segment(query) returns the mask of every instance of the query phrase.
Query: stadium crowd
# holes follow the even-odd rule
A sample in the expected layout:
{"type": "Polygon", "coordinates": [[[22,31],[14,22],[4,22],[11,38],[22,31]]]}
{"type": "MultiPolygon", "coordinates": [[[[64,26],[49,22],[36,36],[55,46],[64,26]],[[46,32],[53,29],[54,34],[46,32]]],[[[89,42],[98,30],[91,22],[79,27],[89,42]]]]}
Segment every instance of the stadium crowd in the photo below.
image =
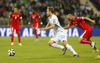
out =
{"type": "MultiPolygon", "coordinates": [[[[39,26],[45,26],[47,24],[48,18],[47,20],[46,10],[47,6],[53,6],[55,10],[54,14],[55,13],[57,15],[62,26],[66,25],[70,22],[69,21],[66,17],[66,15],[70,13],[70,12],[74,12],[74,15],[77,16],[85,16],[95,20],[96,22],[96,24],[99,28],[100,22],[100,16],[97,16],[97,14],[94,14],[94,12],[92,8],[89,7],[91,6],[89,6],[87,1],[86,4],[83,4],[79,1],[81,0],[0,0],[0,25],[5,25],[6,27],[7,23],[7,20],[9,16],[9,15],[13,10],[14,7],[17,7],[22,15],[23,19],[24,25],[27,25],[29,20],[30,14],[32,9],[36,9],[35,10],[40,16],[40,17],[39,21],[41,25],[39,26]]],[[[90,22],[87,23],[91,24],[90,22]]]]}
{"type": "Polygon", "coordinates": [[[100,0],[89,0],[95,5],[93,6],[97,6],[96,7],[100,12],[100,6],[99,8],[100,4],[100,0]]]}

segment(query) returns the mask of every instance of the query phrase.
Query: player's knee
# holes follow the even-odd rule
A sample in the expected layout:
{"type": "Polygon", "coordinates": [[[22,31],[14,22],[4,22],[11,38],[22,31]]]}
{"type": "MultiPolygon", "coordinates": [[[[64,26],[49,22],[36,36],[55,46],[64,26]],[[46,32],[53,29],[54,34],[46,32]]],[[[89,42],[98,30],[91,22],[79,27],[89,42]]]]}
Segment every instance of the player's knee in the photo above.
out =
{"type": "Polygon", "coordinates": [[[50,47],[51,45],[52,47],[53,42],[54,43],[56,42],[51,41],[48,43],[50,47]]]}
{"type": "Polygon", "coordinates": [[[14,35],[14,32],[12,32],[12,35],[14,35]]]}
{"type": "Polygon", "coordinates": [[[62,41],[62,43],[65,47],[67,44],[67,43],[64,39],[64,41],[62,41]]]}
{"type": "Polygon", "coordinates": [[[53,44],[50,42],[47,44],[50,46],[53,44]]]}

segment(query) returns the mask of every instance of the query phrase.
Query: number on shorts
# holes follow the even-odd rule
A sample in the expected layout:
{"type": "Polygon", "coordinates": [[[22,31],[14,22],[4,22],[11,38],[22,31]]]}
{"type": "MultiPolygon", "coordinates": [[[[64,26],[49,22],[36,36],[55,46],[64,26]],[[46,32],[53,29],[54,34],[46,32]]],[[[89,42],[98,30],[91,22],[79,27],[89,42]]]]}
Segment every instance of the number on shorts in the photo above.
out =
{"type": "Polygon", "coordinates": [[[65,35],[61,35],[61,39],[64,39],[65,37],[65,35]]]}

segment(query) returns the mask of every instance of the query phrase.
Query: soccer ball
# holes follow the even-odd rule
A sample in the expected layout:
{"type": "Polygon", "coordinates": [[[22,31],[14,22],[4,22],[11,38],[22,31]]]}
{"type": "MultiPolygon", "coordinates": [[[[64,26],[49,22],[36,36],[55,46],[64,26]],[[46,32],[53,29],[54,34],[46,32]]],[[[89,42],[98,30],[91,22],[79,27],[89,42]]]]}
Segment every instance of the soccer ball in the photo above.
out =
{"type": "Polygon", "coordinates": [[[9,51],[8,49],[8,55],[10,56],[14,56],[15,54],[15,53],[14,49],[10,49],[9,51]]]}

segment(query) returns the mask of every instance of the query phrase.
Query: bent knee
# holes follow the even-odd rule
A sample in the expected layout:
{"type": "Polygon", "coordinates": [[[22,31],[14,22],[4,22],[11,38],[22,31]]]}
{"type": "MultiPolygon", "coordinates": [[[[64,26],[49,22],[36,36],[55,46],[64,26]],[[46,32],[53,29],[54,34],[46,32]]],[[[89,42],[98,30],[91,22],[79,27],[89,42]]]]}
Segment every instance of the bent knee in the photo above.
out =
{"type": "Polygon", "coordinates": [[[56,42],[54,41],[49,41],[48,44],[50,46],[54,43],[56,42]]]}
{"type": "Polygon", "coordinates": [[[14,32],[12,32],[12,35],[14,35],[14,32]]]}
{"type": "Polygon", "coordinates": [[[54,43],[51,42],[49,42],[48,45],[50,46],[54,43]]]}
{"type": "Polygon", "coordinates": [[[67,45],[67,42],[65,40],[61,43],[65,46],[67,45]]]}

